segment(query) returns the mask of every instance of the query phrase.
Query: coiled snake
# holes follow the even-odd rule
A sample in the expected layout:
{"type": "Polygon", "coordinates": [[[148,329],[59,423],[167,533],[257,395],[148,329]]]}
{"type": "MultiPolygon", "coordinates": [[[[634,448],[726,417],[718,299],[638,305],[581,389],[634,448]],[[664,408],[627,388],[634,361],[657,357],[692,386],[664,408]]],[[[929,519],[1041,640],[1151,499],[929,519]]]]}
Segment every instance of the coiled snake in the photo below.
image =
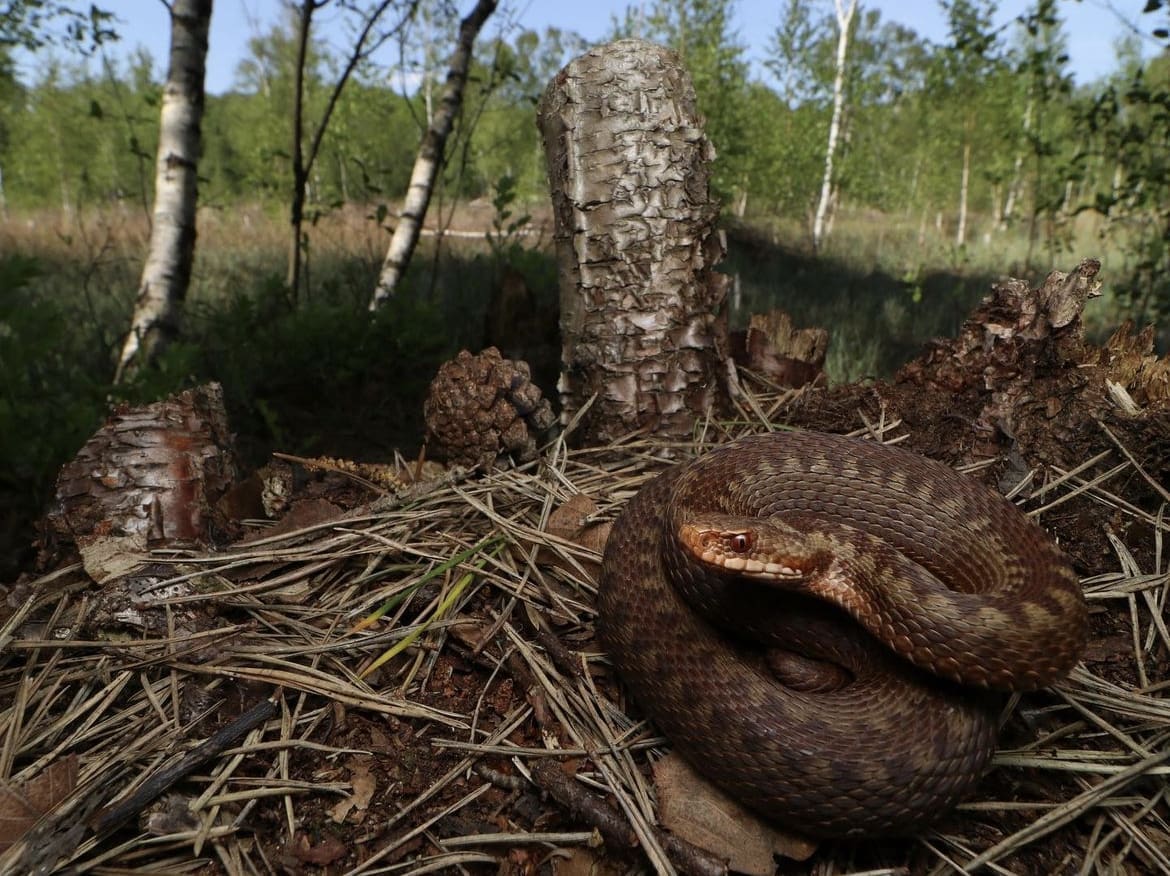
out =
{"type": "Polygon", "coordinates": [[[998,698],[987,690],[1030,690],[1058,681],[1074,666],[1085,643],[1088,617],[1077,577],[1058,548],[1007,500],[945,465],[892,446],[825,434],[775,433],[738,439],[652,480],[631,500],[615,524],[605,549],[599,594],[599,630],[615,666],[636,700],[694,767],[746,805],[795,829],[816,836],[865,836],[913,832],[965,796],[983,774],[995,746],[998,698]],[[742,643],[756,637],[764,647],[742,643]]]}

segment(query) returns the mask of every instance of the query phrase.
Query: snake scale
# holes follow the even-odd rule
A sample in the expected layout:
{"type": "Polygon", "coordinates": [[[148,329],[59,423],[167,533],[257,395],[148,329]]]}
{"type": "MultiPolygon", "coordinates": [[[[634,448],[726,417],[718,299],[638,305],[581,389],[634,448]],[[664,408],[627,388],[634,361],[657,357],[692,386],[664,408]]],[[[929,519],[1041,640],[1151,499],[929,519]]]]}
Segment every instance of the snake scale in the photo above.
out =
{"type": "Polygon", "coordinates": [[[1087,611],[1077,578],[1060,550],[1007,500],[952,468],[899,448],[842,436],[795,432],[742,437],[658,476],[644,486],[619,516],[606,545],[599,589],[599,632],[617,670],[636,701],[695,768],[742,803],[795,830],[822,837],[893,835],[918,830],[968,794],[983,774],[995,747],[1000,690],[1033,690],[1063,678],[1079,658],[1087,637],[1087,611]]]}

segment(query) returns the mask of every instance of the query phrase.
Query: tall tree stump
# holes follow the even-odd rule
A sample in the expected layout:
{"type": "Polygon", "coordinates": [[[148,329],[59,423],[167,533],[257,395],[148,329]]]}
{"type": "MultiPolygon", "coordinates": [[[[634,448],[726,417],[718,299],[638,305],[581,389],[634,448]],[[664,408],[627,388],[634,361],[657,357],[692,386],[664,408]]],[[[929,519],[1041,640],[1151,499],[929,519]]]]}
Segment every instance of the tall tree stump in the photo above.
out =
{"type": "Polygon", "coordinates": [[[728,279],[711,268],[724,256],[723,242],[714,227],[719,208],[707,189],[714,149],[705,135],[690,78],[675,52],[641,40],[623,40],[599,47],[570,62],[548,85],[538,108],[552,194],[561,301],[562,369],[559,387],[564,421],[570,420],[596,393],[596,400],[578,425],[577,441],[600,444],[642,428],[667,436],[690,437],[695,422],[722,406],[726,391],[727,325],[725,307],[728,279]]]}

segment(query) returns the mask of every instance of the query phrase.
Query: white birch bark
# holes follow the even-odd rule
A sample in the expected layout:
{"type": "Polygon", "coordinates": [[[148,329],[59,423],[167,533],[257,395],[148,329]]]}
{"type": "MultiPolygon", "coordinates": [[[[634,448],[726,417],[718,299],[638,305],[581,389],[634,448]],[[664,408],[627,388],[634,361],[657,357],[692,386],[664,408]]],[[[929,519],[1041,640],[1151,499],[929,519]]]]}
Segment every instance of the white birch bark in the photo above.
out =
{"type": "MultiPolygon", "coordinates": [[[[1023,170],[1025,151],[1022,145],[1018,150],[1014,160],[1012,178],[1009,185],[1006,199],[1002,211],[999,215],[998,230],[1006,230],[1014,214],[1018,198],[1022,188],[1023,170]]],[[[1024,139],[1027,140],[1031,133],[1034,101],[1030,94],[1027,100],[1023,117],[1022,128],[1024,139]]]]}
{"type": "Polygon", "coordinates": [[[833,193],[833,162],[839,139],[845,99],[844,89],[850,27],[858,5],[858,0],[849,0],[848,5],[844,5],[843,0],[834,0],[839,31],[836,59],[833,108],[826,151],[825,167],[820,196],[813,224],[813,248],[819,251],[826,235],[827,221],[833,193]]]}
{"type": "Polygon", "coordinates": [[[971,150],[970,140],[968,139],[963,148],[963,156],[959,204],[959,210],[955,242],[957,248],[965,245],[967,237],[968,203],[970,172],[971,150]]]}
{"type": "Polygon", "coordinates": [[[1063,222],[1067,221],[1071,217],[1072,209],[1072,204],[1074,200],[1074,180],[1071,178],[1066,178],[1063,197],[1058,213],[1059,219],[1063,222]]]}
{"type": "Polygon", "coordinates": [[[705,134],[692,82],[675,52],[641,40],[623,40],[597,47],[573,60],[551,80],[538,106],[537,119],[544,144],[552,199],[560,292],[562,423],[576,422],[574,440],[598,446],[641,429],[682,439],[728,404],[728,353],[726,300],[730,279],[713,269],[724,253],[717,226],[718,204],[708,189],[714,150],[705,134]]]}
{"type": "Polygon", "coordinates": [[[204,103],[204,78],[212,0],[175,0],[171,6],[171,44],[168,73],[162,96],[153,212],[150,241],[129,331],[122,348],[114,382],[121,382],[153,362],[178,334],[182,307],[191,276],[196,234],[195,222],[198,160],[201,146],[201,125],[204,103]]]}
{"type": "Polygon", "coordinates": [[[461,104],[475,39],[486,20],[496,8],[498,0],[478,0],[474,9],[461,21],[458,42],[452,58],[442,96],[423,137],[412,173],[402,211],[390,242],[369,306],[369,311],[376,311],[391,298],[412,256],[430,200],[448,137],[461,104]]]}

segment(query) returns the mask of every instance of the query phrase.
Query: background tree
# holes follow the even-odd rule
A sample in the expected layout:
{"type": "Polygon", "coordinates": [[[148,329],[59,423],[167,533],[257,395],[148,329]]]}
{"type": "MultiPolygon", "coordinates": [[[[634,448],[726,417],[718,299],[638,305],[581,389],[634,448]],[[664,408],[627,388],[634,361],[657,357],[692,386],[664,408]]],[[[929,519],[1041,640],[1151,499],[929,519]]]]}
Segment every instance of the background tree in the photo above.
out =
{"type": "Polygon", "coordinates": [[[110,165],[120,177],[116,169],[130,161],[131,176],[115,179],[115,189],[124,203],[134,200],[141,208],[144,216],[149,217],[151,206],[149,196],[151,180],[150,175],[153,152],[143,143],[143,135],[150,127],[156,116],[161,93],[153,78],[153,60],[148,52],[140,47],[131,55],[124,75],[119,71],[116,64],[103,50],[101,64],[104,82],[112,99],[107,104],[107,112],[114,118],[108,127],[112,135],[103,138],[103,148],[107,149],[110,165]]]}
{"type": "Polygon", "coordinates": [[[190,280],[196,240],[195,222],[198,162],[201,144],[201,126],[204,98],[204,78],[212,0],[175,0],[169,9],[171,20],[171,52],[166,84],[163,92],[156,171],[154,208],[150,241],[130,329],[124,341],[115,376],[116,384],[133,377],[140,369],[154,362],[179,331],[182,305],[190,280]]]}
{"type": "Polygon", "coordinates": [[[858,6],[857,0],[835,0],[837,28],[837,44],[833,90],[833,110],[829,128],[820,196],[814,218],[812,236],[814,249],[821,249],[826,232],[826,227],[833,191],[833,163],[841,130],[846,98],[846,73],[848,57],[849,38],[858,6]]]}
{"type": "Polygon", "coordinates": [[[87,166],[92,159],[90,145],[97,140],[95,106],[101,106],[94,99],[65,84],[72,73],[57,61],[48,65],[36,87],[27,95],[23,118],[14,113],[13,120],[16,127],[11,139],[8,181],[18,192],[30,189],[39,191],[43,203],[50,192],[63,218],[67,221],[74,215],[84,182],[88,179],[87,166]],[[41,124],[28,124],[36,118],[41,124]]]}
{"type": "Polygon", "coordinates": [[[771,35],[765,65],[780,84],[779,96],[787,109],[776,118],[782,119],[780,126],[772,132],[763,131],[753,140],[774,156],[765,175],[779,190],[773,208],[783,213],[807,216],[810,234],[824,156],[823,147],[827,139],[831,114],[834,38],[834,18],[823,5],[812,0],[787,0],[780,12],[778,25],[771,35]]]}
{"type": "Polygon", "coordinates": [[[446,143],[462,101],[475,40],[485,21],[496,8],[496,0],[478,0],[472,11],[461,21],[458,42],[452,56],[446,82],[439,105],[428,125],[416,158],[402,211],[387,251],[369,306],[370,311],[376,311],[390,299],[413,253],[431,197],[446,143]]]}
{"type": "MultiPolygon", "coordinates": [[[[959,163],[956,226],[954,239],[956,247],[963,247],[967,243],[972,168],[981,119],[980,97],[989,94],[984,89],[991,75],[1001,65],[999,32],[991,26],[996,7],[994,0],[940,0],[947,22],[949,41],[943,52],[938,53],[934,71],[933,85],[939,110],[937,117],[944,123],[939,129],[948,132],[957,151],[959,163]]],[[[947,161],[946,166],[953,167],[953,161],[947,161]]]]}
{"type": "Polygon", "coordinates": [[[355,17],[348,54],[324,104],[307,147],[304,143],[306,83],[308,76],[310,33],[314,11],[328,4],[330,0],[302,0],[297,22],[291,142],[292,193],[290,205],[290,245],[286,285],[294,302],[299,294],[302,257],[307,242],[303,238],[304,207],[308,182],[322,148],[324,136],[344,90],[358,67],[384,44],[401,31],[417,9],[418,0],[403,3],[398,0],[381,0],[366,8],[338,0],[338,6],[355,17]],[[378,27],[389,9],[399,7],[396,21],[388,28],[378,27]]]}
{"type": "Polygon", "coordinates": [[[1082,124],[1087,131],[1086,147],[1078,159],[1083,166],[1095,157],[1113,168],[1107,187],[1099,185],[1093,207],[1110,220],[1105,230],[1114,239],[1123,240],[1129,254],[1127,276],[1117,285],[1137,316],[1148,319],[1170,311],[1170,179],[1166,157],[1170,152],[1170,115],[1165,111],[1170,104],[1170,56],[1164,55],[1126,76],[1118,76],[1085,107],[1082,124]]]}
{"type": "MultiPolygon", "coordinates": [[[[1030,159],[1031,170],[1032,206],[1029,216],[1028,249],[1025,264],[1031,265],[1039,242],[1041,221],[1048,221],[1049,260],[1054,259],[1057,237],[1056,224],[1066,220],[1075,206],[1072,202],[1078,195],[1074,188],[1075,181],[1071,153],[1061,148],[1061,142],[1076,137],[1065,121],[1073,84],[1067,70],[1066,40],[1054,0],[1039,0],[1021,17],[1024,33],[1020,60],[1015,69],[1025,84],[1024,109],[1020,131],[1030,159]]],[[[1003,221],[1010,220],[1023,183],[1021,168],[1017,161],[1005,203],[1003,221]]]]}
{"type": "Polygon", "coordinates": [[[113,14],[95,4],[78,2],[71,3],[58,0],[1,0],[0,5],[0,48],[18,45],[30,50],[57,45],[85,53],[92,53],[104,42],[117,38],[116,31],[112,28],[113,14]]]}
{"type": "MultiPolygon", "coordinates": [[[[311,28],[311,17],[320,4],[314,0],[300,0],[293,4],[283,5],[280,14],[268,30],[249,39],[247,55],[236,65],[236,90],[246,99],[236,102],[231,94],[225,98],[233,103],[236,114],[232,121],[233,135],[241,138],[240,145],[249,165],[246,172],[248,185],[292,203],[295,199],[294,153],[300,151],[304,115],[318,115],[322,110],[321,102],[327,88],[323,76],[329,48],[317,39],[311,28]]],[[[290,257],[288,273],[292,274],[292,261],[290,257]]]]}
{"type": "MultiPolygon", "coordinates": [[[[24,89],[17,79],[10,54],[0,47],[0,156],[8,156],[11,142],[12,107],[22,103],[25,95],[24,89]]],[[[4,161],[0,158],[0,218],[7,218],[7,202],[4,186],[4,161]]]]}
{"type": "Polygon", "coordinates": [[[915,117],[925,110],[923,95],[931,51],[929,45],[909,27],[882,20],[878,9],[859,10],[848,56],[847,71],[847,100],[844,124],[843,148],[840,155],[834,204],[844,196],[887,213],[917,216],[917,190],[927,152],[921,147],[926,138],[915,117]]]}
{"type": "Polygon", "coordinates": [[[494,83],[468,140],[468,153],[471,164],[464,196],[478,196],[497,188],[504,178],[519,199],[547,199],[547,179],[539,132],[533,121],[535,107],[547,84],[569,59],[587,50],[588,44],[576,34],[556,28],[548,28],[542,33],[530,30],[520,30],[511,41],[498,38],[479,52],[482,59],[492,58],[493,70],[481,69],[472,76],[472,82],[494,83]]]}
{"type": "MultiPolygon", "coordinates": [[[[932,56],[929,45],[910,28],[882,20],[879,10],[859,8],[854,17],[844,68],[843,91],[845,98],[840,115],[823,238],[832,230],[833,207],[844,197],[888,211],[904,209],[917,193],[920,180],[916,169],[926,158],[922,128],[912,119],[925,109],[923,95],[926,66],[932,56]]],[[[768,113],[757,125],[781,118],[781,127],[751,139],[754,155],[776,154],[772,170],[752,174],[753,185],[784,186],[785,196],[773,209],[807,218],[806,226],[811,236],[824,177],[826,150],[832,118],[839,31],[835,8],[808,0],[787,0],[769,43],[765,64],[779,83],[779,94],[788,111],[768,113]]]]}

